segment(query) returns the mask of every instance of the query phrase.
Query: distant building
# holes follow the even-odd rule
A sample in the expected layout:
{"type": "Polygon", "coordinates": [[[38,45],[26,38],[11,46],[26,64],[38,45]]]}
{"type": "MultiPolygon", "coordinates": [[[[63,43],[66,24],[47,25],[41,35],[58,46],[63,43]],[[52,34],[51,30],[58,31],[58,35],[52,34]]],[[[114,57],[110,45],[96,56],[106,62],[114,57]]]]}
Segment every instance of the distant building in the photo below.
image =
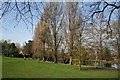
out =
{"type": "Polygon", "coordinates": [[[24,55],[23,52],[24,51],[21,51],[18,53],[24,55]]]}

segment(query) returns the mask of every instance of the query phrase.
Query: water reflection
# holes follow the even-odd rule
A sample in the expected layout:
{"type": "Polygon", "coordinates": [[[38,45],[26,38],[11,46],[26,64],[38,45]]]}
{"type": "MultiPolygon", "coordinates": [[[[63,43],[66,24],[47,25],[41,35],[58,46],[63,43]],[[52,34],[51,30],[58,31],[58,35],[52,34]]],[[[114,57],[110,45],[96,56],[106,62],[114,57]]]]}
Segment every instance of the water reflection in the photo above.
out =
{"type": "Polygon", "coordinates": [[[112,64],[111,67],[117,69],[118,69],[118,67],[120,64],[119,65],[117,64],[112,64]]]}
{"type": "MultiPolygon", "coordinates": [[[[102,66],[105,67],[118,69],[118,68],[120,65],[120,63],[118,67],[118,64],[105,63],[103,63],[102,66]]],[[[100,64],[97,60],[97,62],[93,61],[89,61],[87,65],[90,65],[96,67],[100,66],[100,64]]]]}

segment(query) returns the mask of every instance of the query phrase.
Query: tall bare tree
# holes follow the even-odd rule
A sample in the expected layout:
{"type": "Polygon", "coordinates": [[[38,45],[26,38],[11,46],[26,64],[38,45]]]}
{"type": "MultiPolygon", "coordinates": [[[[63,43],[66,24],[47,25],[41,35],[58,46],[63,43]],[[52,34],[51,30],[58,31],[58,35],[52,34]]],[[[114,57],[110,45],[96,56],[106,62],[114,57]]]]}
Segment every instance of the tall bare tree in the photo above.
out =
{"type": "Polygon", "coordinates": [[[62,12],[63,14],[62,7],[61,3],[55,3],[53,2],[49,4],[49,11],[50,15],[48,16],[50,17],[49,20],[50,21],[49,24],[51,30],[52,40],[53,45],[52,46],[53,53],[54,59],[54,63],[57,63],[57,55],[58,49],[60,45],[61,39],[62,38],[61,34],[62,24],[63,16],[62,12]]]}
{"type": "Polygon", "coordinates": [[[68,40],[69,47],[69,51],[70,61],[71,66],[72,64],[72,58],[74,46],[74,42],[75,36],[74,38],[76,30],[78,29],[81,23],[80,16],[81,15],[77,13],[80,11],[78,4],[78,2],[67,2],[66,5],[66,10],[68,11],[65,12],[66,16],[67,28],[68,26],[67,31],[69,35],[69,40],[68,38],[69,42],[68,40]]]}

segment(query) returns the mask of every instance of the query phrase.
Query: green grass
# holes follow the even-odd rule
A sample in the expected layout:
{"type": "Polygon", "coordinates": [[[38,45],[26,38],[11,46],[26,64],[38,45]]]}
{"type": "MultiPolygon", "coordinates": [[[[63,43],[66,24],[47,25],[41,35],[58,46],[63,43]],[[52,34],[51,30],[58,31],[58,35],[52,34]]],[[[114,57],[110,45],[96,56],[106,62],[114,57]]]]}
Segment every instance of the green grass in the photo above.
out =
{"type": "Polygon", "coordinates": [[[103,70],[99,69],[89,68],[84,67],[82,71],[80,71],[78,66],[72,66],[64,64],[57,64],[45,62],[39,62],[36,60],[23,60],[23,58],[15,58],[3,57],[2,64],[3,62],[2,70],[3,72],[2,77],[5,78],[117,78],[118,76],[118,75],[117,71],[111,70],[103,70]],[[92,69],[90,70],[88,70],[88,69],[92,69]],[[87,70],[86,70],[84,69],[87,69],[87,70]]]}

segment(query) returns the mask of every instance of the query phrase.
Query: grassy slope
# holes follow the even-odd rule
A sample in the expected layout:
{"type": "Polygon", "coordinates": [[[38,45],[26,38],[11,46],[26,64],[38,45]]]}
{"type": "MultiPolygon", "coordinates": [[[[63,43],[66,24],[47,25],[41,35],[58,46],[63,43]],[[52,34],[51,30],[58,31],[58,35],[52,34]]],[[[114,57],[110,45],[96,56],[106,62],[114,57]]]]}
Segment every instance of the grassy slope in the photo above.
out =
{"type": "Polygon", "coordinates": [[[86,71],[88,70],[81,71],[77,70],[80,68],[77,66],[73,66],[62,64],[56,64],[52,63],[42,62],[39,63],[38,61],[34,60],[24,60],[20,58],[13,58],[3,57],[3,68],[2,66],[3,73],[2,77],[5,78],[113,78],[118,77],[118,73],[115,71],[108,71],[98,70],[90,71],[92,70],[86,71]]]}

